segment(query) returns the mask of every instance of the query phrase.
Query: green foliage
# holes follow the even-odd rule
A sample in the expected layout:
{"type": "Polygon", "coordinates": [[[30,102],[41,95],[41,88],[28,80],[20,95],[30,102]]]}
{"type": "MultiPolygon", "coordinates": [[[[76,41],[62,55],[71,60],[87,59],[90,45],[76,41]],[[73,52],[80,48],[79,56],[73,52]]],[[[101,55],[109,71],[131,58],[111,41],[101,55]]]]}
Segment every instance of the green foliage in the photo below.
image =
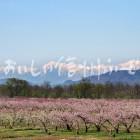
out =
{"type": "Polygon", "coordinates": [[[21,95],[22,96],[28,96],[29,90],[29,86],[27,85],[29,85],[27,81],[23,80],[21,80],[14,78],[10,78],[12,79],[8,79],[5,86],[6,86],[6,87],[9,92],[9,96],[12,97],[21,95]]]}
{"type": "Polygon", "coordinates": [[[10,78],[12,79],[8,79],[5,85],[1,85],[0,88],[0,96],[4,96],[13,97],[17,96],[28,97],[40,97],[59,98],[88,98],[99,99],[104,98],[108,99],[113,98],[132,99],[132,98],[137,99],[139,99],[140,97],[140,85],[136,84],[137,85],[129,85],[120,83],[114,84],[110,83],[102,84],[97,84],[89,83],[91,82],[84,79],[80,82],[75,84],[69,85],[63,85],[51,86],[50,83],[46,82],[42,85],[38,86],[39,85],[30,85],[27,81],[14,78],[10,78]]]}
{"type": "Polygon", "coordinates": [[[121,140],[139,140],[140,138],[140,134],[139,132],[135,132],[128,134],[123,132],[116,135],[114,139],[114,137],[109,135],[108,133],[104,132],[97,132],[93,130],[94,131],[88,131],[90,132],[86,133],[83,131],[82,130],[78,136],[75,132],[71,132],[62,130],[55,132],[57,131],[51,130],[50,133],[51,131],[51,135],[45,135],[47,134],[43,131],[39,129],[23,129],[25,128],[19,129],[8,129],[0,128],[0,139],[8,139],[15,140],[21,138],[23,138],[27,140],[29,139],[36,140],[43,140],[41,139],[47,140],[45,139],[55,140],[62,139],[62,138],[74,140],[78,139],[85,140],[90,140],[94,139],[99,140],[109,140],[107,139],[114,140],[112,139],[121,140]]]}

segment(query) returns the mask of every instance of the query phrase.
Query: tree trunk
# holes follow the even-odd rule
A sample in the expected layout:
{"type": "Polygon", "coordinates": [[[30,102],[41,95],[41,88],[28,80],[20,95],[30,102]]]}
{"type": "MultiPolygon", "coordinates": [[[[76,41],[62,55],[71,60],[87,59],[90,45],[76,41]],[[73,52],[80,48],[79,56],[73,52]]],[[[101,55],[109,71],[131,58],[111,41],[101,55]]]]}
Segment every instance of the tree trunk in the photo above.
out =
{"type": "Polygon", "coordinates": [[[130,133],[130,129],[128,127],[126,130],[127,133],[130,133]]]}
{"type": "Polygon", "coordinates": [[[117,128],[115,128],[115,132],[118,134],[119,133],[119,129],[117,128]]]}
{"type": "Polygon", "coordinates": [[[71,131],[71,129],[68,123],[66,126],[68,131],[71,131]]]}
{"type": "Polygon", "coordinates": [[[55,131],[59,130],[58,129],[57,125],[55,128],[55,131]]]}
{"type": "Polygon", "coordinates": [[[102,131],[101,130],[101,127],[100,126],[96,126],[97,133],[98,132],[102,131]]]}

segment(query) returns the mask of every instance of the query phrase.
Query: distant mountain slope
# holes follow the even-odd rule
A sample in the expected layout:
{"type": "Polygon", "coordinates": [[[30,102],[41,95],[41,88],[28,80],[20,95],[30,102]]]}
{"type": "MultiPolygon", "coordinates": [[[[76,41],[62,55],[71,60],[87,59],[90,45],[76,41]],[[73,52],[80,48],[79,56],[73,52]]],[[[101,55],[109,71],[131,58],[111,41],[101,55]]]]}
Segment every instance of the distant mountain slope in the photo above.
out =
{"type": "Polygon", "coordinates": [[[6,83],[7,79],[0,79],[0,85],[2,85],[6,83]]]}
{"type": "MultiPolygon", "coordinates": [[[[130,72],[126,71],[122,71],[124,70],[116,72],[115,71],[111,73],[107,73],[103,74],[98,77],[99,76],[91,76],[84,79],[86,79],[93,83],[98,84],[98,83],[105,84],[107,82],[116,83],[120,82],[122,83],[126,83],[131,85],[136,84],[140,84],[140,70],[137,70],[134,75],[128,73],[130,72]]],[[[74,82],[70,81],[66,81],[65,84],[72,84],[80,82],[81,81],[72,81],[74,82]]]]}
{"type": "Polygon", "coordinates": [[[108,82],[115,83],[121,82],[121,83],[136,84],[140,84],[140,71],[136,71],[134,75],[128,73],[128,71],[120,71],[116,72],[112,72],[110,75],[110,73],[102,74],[98,80],[98,76],[94,76],[88,77],[89,80],[94,83],[104,83],[108,82]]]}
{"type": "MultiPolygon", "coordinates": [[[[42,74],[38,76],[34,77],[30,74],[32,73],[17,74],[19,73],[10,74],[6,75],[4,73],[0,73],[0,85],[4,84],[5,82],[6,84],[7,79],[10,78],[16,78],[28,81],[31,84],[36,85],[40,85],[44,83],[45,82],[50,82],[50,84],[54,85],[63,84],[66,80],[70,80],[69,79],[67,75],[67,72],[63,71],[59,77],[58,72],[59,71],[55,70],[53,71],[50,72],[50,71],[46,74],[42,74]]],[[[79,75],[74,76],[76,77],[72,77],[72,80],[79,80],[81,79],[79,75]]]]}
{"type": "MultiPolygon", "coordinates": [[[[76,77],[72,78],[72,80],[68,78],[66,73],[62,73],[64,74],[60,76],[59,77],[57,71],[52,71],[54,72],[50,72],[46,75],[41,75],[37,77],[34,77],[30,74],[29,73],[20,75],[16,74],[15,74],[11,76],[6,76],[1,73],[0,74],[0,85],[5,83],[6,81],[6,79],[14,77],[15,78],[22,79],[28,81],[29,83],[39,85],[44,83],[45,82],[49,82],[54,85],[61,84],[69,85],[72,84],[80,82],[79,78],[80,79],[81,79],[79,75],[76,77]]],[[[127,72],[129,71],[121,71],[109,73],[101,74],[98,80],[98,76],[90,76],[86,78],[88,80],[95,84],[99,83],[103,84],[107,82],[116,83],[120,82],[123,83],[127,83],[132,85],[133,84],[140,84],[140,70],[139,70],[135,72],[135,75],[131,75],[127,72]]]]}

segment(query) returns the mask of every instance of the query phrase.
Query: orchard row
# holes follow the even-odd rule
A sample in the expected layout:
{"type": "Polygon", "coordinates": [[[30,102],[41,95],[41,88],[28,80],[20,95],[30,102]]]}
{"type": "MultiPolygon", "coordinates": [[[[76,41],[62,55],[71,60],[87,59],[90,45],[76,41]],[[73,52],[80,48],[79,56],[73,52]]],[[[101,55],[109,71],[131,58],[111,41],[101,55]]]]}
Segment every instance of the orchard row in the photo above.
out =
{"type": "Polygon", "coordinates": [[[121,131],[126,131],[128,134],[132,131],[140,131],[140,100],[107,100],[101,99],[103,100],[80,99],[50,99],[40,98],[42,99],[32,98],[28,99],[24,98],[12,98],[14,99],[6,98],[2,98],[0,101],[0,127],[7,128],[36,128],[43,129],[46,133],[50,133],[52,129],[56,131],[60,130],[64,130],[73,131],[77,132],[77,134],[81,131],[85,130],[85,134],[90,129],[96,129],[97,132],[103,131],[107,131],[109,133],[118,133],[121,131]]]}

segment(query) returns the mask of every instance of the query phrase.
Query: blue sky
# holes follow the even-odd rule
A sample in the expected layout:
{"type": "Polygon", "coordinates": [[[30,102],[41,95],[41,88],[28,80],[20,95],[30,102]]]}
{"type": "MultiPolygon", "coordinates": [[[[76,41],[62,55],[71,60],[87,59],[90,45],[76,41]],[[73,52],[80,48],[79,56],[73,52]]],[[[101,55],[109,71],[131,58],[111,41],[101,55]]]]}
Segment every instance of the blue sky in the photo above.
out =
{"type": "Polygon", "coordinates": [[[105,59],[110,58],[115,62],[123,61],[131,59],[139,59],[140,49],[140,0],[25,0],[21,1],[17,0],[1,0],[0,3],[0,61],[10,58],[22,63],[27,63],[32,60],[30,59],[34,59],[38,62],[44,62],[49,60],[53,60],[62,56],[72,56],[76,57],[80,60],[96,60],[97,58],[101,58],[101,60],[107,60],[105,59]]]}

